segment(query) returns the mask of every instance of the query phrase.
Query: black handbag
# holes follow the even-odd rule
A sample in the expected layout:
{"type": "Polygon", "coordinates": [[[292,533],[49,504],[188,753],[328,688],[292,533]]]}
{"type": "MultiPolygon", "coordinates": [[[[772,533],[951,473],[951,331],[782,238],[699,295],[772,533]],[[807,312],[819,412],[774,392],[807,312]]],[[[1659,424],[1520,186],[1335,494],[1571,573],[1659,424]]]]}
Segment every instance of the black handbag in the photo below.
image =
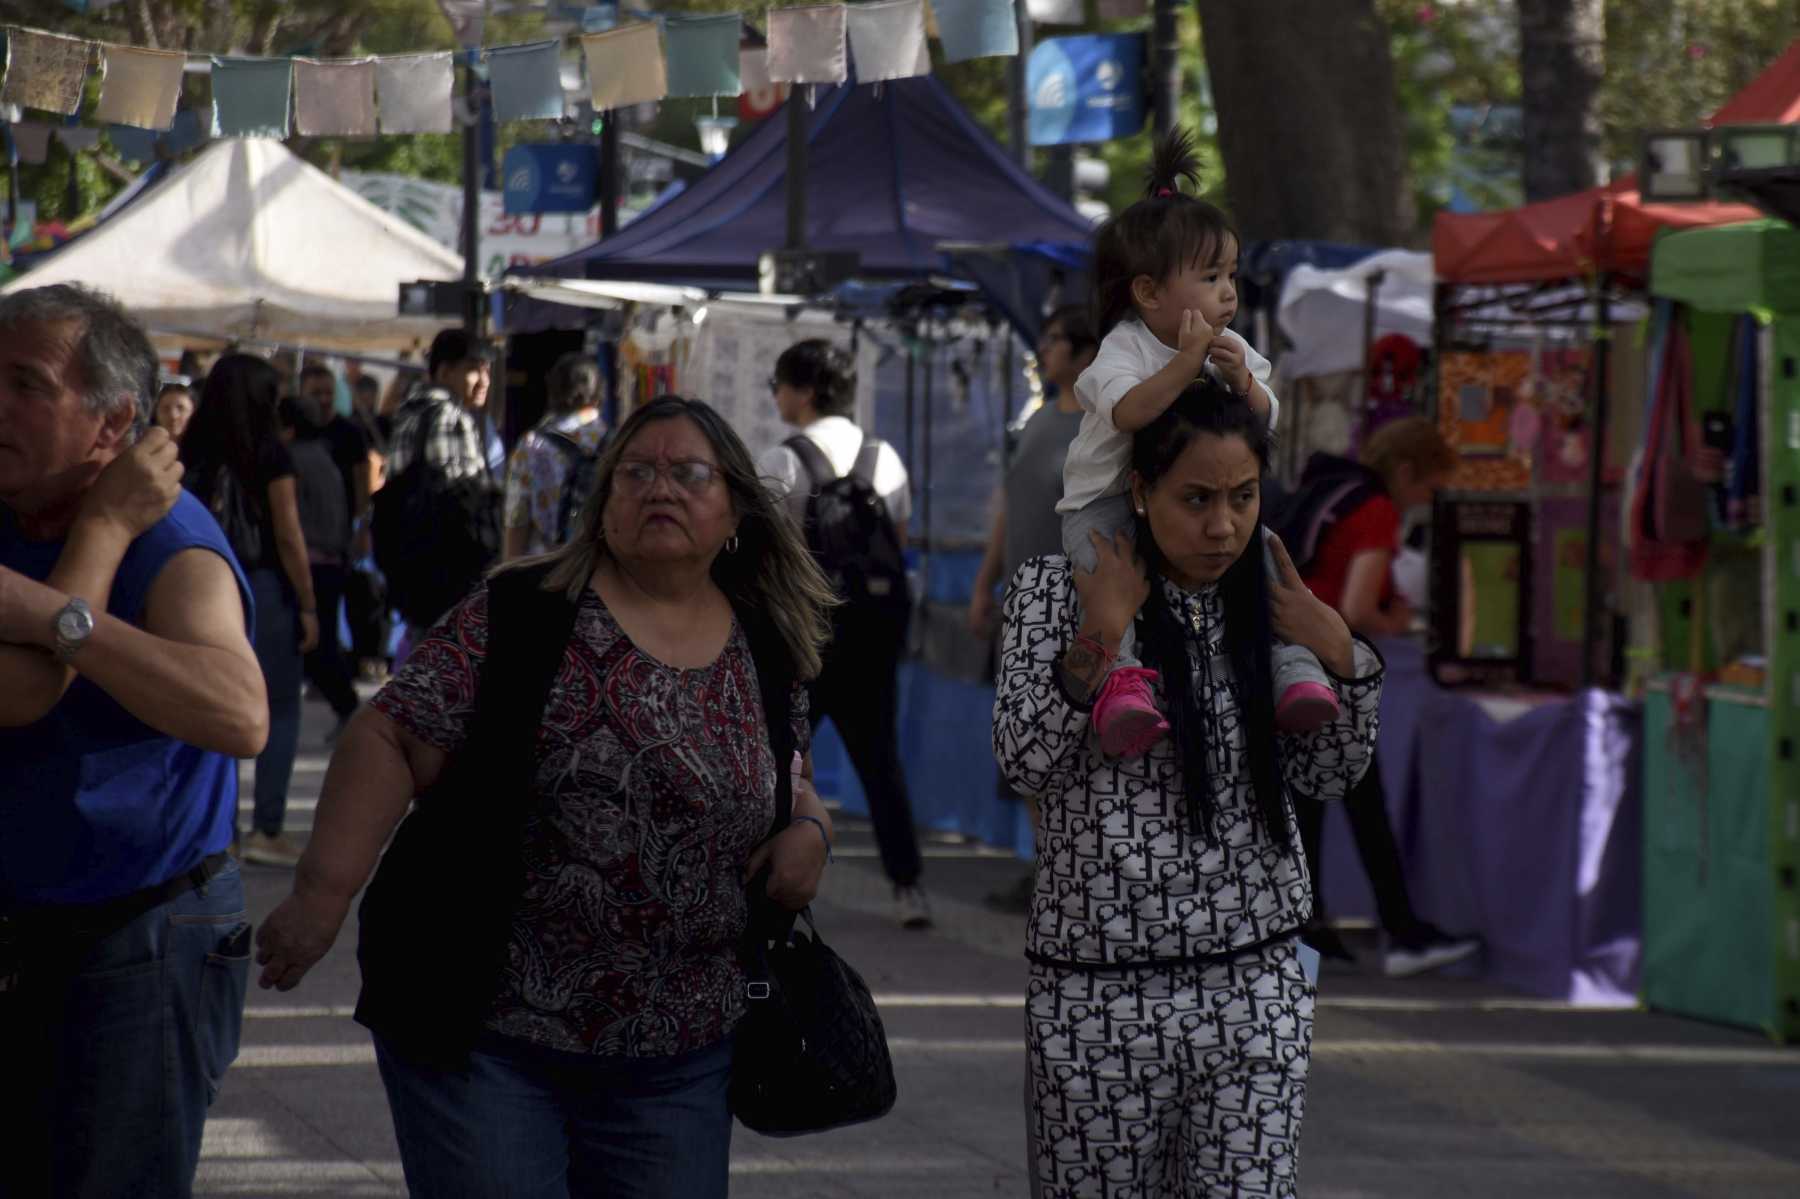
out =
{"type": "Polygon", "coordinates": [[[822,941],[807,908],[803,932],[790,912],[786,928],[773,941],[760,940],[750,968],[749,1009],[738,1030],[730,1093],[732,1111],[747,1128],[769,1136],[790,1136],[818,1132],[876,1119],[890,1112],[897,1099],[897,1087],[882,1021],[868,987],[858,973],[822,941]]]}
{"type": "MultiPolygon", "coordinates": [[[[802,1135],[875,1119],[893,1109],[897,1090],[883,1025],[868,987],[856,972],[821,940],[808,908],[803,914],[807,931],[798,931],[796,914],[779,908],[766,894],[768,866],[748,884],[750,918],[742,954],[747,976],[748,1011],[738,1027],[729,1097],[733,1113],[748,1129],[770,1136],[802,1135]]],[[[777,770],[776,814],[771,836],[791,824],[792,790],[788,763],[795,746],[788,727],[790,679],[774,628],[752,611],[741,611],[758,671],[777,770]]]]}

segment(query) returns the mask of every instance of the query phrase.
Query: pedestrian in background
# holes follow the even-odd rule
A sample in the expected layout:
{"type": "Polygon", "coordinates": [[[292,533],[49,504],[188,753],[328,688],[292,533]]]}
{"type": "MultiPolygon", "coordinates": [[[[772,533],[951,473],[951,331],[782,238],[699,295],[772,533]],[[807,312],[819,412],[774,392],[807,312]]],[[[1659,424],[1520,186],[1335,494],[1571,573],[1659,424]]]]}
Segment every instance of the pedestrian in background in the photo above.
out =
{"type": "Polygon", "coordinates": [[[1381,685],[1380,658],[1305,588],[1275,541],[1278,582],[1267,577],[1259,487],[1269,463],[1267,422],[1221,381],[1203,377],[1133,437],[1128,493],[1137,535],[1093,536],[1097,568],[1081,572],[1062,555],[1027,562],[1008,593],[994,722],[995,755],[1014,786],[1043,797],[1037,883],[1027,927],[1028,1130],[1035,1195],[1121,1196],[1294,1195],[1315,993],[1298,937],[1312,902],[1294,809],[1342,797],[1373,756],[1381,685]],[[1128,625],[1137,624],[1141,657],[1155,670],[1173,733],[1137,757],[1105,755],[1094,730],[1094,706],[1128,625]],[[1332,673],[1341,716],[1308,734],[1277,732],[1272,654],[1276,637],[1309,648],[1332,673]]]}
{"type": "MultiPolygon", "coordinates": [[[[1001,488],[994,498],[994,515],[986,550],[972,588],[968,617],[970,632],[990,644],[997,631],[996,592],[1026,560],[1062,552],[1061,518],[1055,509],[1062,497],[1064,464],[1069,447],[1080,427],[1082,408],[1074,392],[1075,381],[1093,360],[1098,347],[1089,312],[1083,305],[1068,305],[1054,311],[1045,322],[1037,348],[1038,370],[1047,392],[1045,400],[1028,418],[1008,459],[1001,488]]],[[[1035,885],[1035,873],[1027,872],[1013,888],[988,895],[989,905],[1003,911],[1024,914],[1035,885]]],[[[998,785],[1003,799],[1027,803],[1034,831],[1038,823],[1035,797],[1016,793],[1001,777],[998,785]]]]}
{"type": "Polygon", "coordinates": [[[269,707],[269,739],[256,761],[252,829],[243,837],[241,853],[246,862],[291,868],[299,860],[300,845],[284,832],[287,801],[300,730],[303,656],[319,642],[319,610],[300,517],[294,464],[279,429],[280,378],[270,363],[260,357],[236,352],[220,358],[209,373],[200,404],[181,449],[185,485],[214,513],[246,573],[256,605],[255,650],[264,675],[269,707]]]}
{"type": "Polygon", "coordinates": [[[506,712],[532,735],[516,804],[494,804],[487,793],[450,809],[448,844],[473,843],[488,865],[469,875],[432,848],[408,855],[412,819],[395,836],[362,908],[364,987],[357,1018],[372,1028],[409,1187],[414,1195],[625,1194],[651,1199],[712,1199],[728,1190],[732,1030],[744,1013],[746,978],[738,955],[749,917],[745,882],[770,865],[766,895],[795,911],[814,896],[829,852],[830,818],[812,788],[804,681],[818,672],[832,595],[792,524],[779,512],[737,434],[706,404],[664,396],[634,412],[606,452],[581,536],[545,560],[497,571],[435,628],[340,741],[321,794],[316,830],[292,892],[266,921],[258,938],[262,985],[290,989],[327,950],[394,829],[413,802],[454,804],[458,777],[495,761],[475,744],[484,711],[506,712]],[[556,663],[547,695],[481,695],[513,663],[545,656],[556,663]],[[437,894],[476,895],[470,911],[491,922],[493,938],[445,919],[437,894]],[[419,896],[419,927],[371,926],[377,904],[419,896]],[[418,971],[393,966],[383,944],[414,954],[421,939],[433,963],[418,971]],[[793,785],[793,823],[769,837],[783,779],[793,785]]]}
{"type": "Polygon", "coordinates": [[[833,614],[833,632],[823,669],[811,689],[813,728],[830,716],[863,787],[885,873],[893,887],[896,916],[903,927],[922,929],[931,924],[930,907],[921,881],[923,868],[898,741],[898,669],[912,612],[902,556],[911,506],[906,468],[891,446],[864,433],[855,423],[855,374],[849,354],[821,339],[809,339],[790,346],[779,357],[769,383],[781,419],[799,432],[764,456],[759,466],[805,535],[814,555],[844,602],[833,614]]]}
{"type": "Polygon", "coordinates": [[[598,365],[587,355],[570,352],[554,363],[547,380],[547,413],[540,423],[522,436],[510,459],[503,513],[504,538],[503,557],[509,559],[548,552],[566,543],[576,533],[574,527],[597,480],[597,461],[608,431],[598,409],[601,381],[598,365]]]}
{"type": "Polygon", "coordinates": [[[183,382],[171,382],[163,385],[155,400],[153,418],[153,423],[166,431],[175,442],[179,443],[194,413],[195,405],[191,387],[183,382]]]}
{"type": "Polygon", "coordinates": [[[113,300],[84,288],[59,284],[0,296],[0,1021],[0,1083],[7,1099],[0,1125],[0,1195],[65,1199],[187,1195],[193,1185],[207,1109],[237,1052],[251,945],[242,881],[230,854],[238,796],[236,760],[262,750],[269,722],[263,677],[249,640],[252,594],[217,523],[180,484],[183,469],[167,432],[147,428],[157,359],[145,333],[113,300]]]}

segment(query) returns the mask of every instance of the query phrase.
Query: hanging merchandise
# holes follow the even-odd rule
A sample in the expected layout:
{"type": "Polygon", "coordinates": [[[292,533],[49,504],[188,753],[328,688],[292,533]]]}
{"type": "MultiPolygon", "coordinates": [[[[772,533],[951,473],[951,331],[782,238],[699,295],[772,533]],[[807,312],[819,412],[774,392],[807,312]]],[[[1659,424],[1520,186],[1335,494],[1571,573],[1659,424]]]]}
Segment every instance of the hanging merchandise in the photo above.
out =
{"type": "Polygon", "coordinates": [[[479,49],[483,40],[486,0],[439,0],[439,7],[450,24],[459,46],[468,49],[479,49]]]}
{"type": "Polygon", "coordinates": [[[376,64],[374,59],[323,61],[295,57],[295,131],[303,136],[373,137],[377,131],[376,108],[376,64]]]}
{"type": "Polygon", "coordinates": [[[449,52],[378,58],[376,64],[377,81],[380,99],[379,128],[383,134],[416,133],[448,133],[452,131],[453,59],[449,52]]]}
{"type": "Polygon", "coordinates": [[[847,17],[845,5],[833,4],[768,10],[768,73],[773,82],[841,85],[848,77],[846,45],[847,17]]]}
{"type": "Polygon", "coordinates": [[[1019,51],[1019,32],[1014,0],[935,0],[933,8],[937,20],[946,63],[955,63],[981,57],[1016,56],[1019,51]]]}
{"type": "Polygon", "coordinates": [[[670,93],[657,23],[641,22],[601,33],[584,35],[581,39],[594,109],[603,112],[662,99],[670,93]]]}
{"type": "Polygon", "coordinates": [[[108,140],[120,158],[130,162],[152,162],[156,157],[157,135],[153,130],[120,124],[108,125],[106,132],[108,140]]]}
{"type": "Polygon", "coordinates": [[[14,27],[7,30],[7,69],[4,85],[0,87],[0,103],[71,115],[79,110],[90,53],[90,43],[81,39],[14,27]]]}
{"type": "Polygon", "coordinates": [[[14,147],[21,162],[27,165],[40,165],[46,162],[52,127],[44,123],[32,121],[13,122],[9,127],[14,147]]]}
{"type": "Polygon", "coordinates": [[[743,22],[741,14],[730,13],[715,16],[671,17],[665,18],[663,38],[666,55],[667,95],[677,97],[738,96],[741,90],[740,50],[743,22]]]}
{"type": "Polygon", "coordinates": [[[560,40],[549,40],[530,44],[492,48],[485,52],[496,120],[560,120],[566,113],[560,73],[560,40]]]}
{"type": "Polygon", "coordinates": [[[284,140],[289,134],[290,100],[292,77],[292,59],[239,58],[214,56],[212,62],[213,113],[212,134],[216,137],[270,137],[284,140]]]}
{"type": "Polygon", "coordinates": [[[94,120],[152,130],[167,130],[173,122],[180,97],[187,55],[179,51],[146,50],[105,44],[102,48],[103,64],[103,84],[94,120]]]}
{"type": "Polygon", "coordinates": [[[882,0],[875,3],[858,4],[848,9],[848,42],[855,62],[858,83],[873,83],[929,75],[931,65],[925,25],[923,0],[882,0]]]}

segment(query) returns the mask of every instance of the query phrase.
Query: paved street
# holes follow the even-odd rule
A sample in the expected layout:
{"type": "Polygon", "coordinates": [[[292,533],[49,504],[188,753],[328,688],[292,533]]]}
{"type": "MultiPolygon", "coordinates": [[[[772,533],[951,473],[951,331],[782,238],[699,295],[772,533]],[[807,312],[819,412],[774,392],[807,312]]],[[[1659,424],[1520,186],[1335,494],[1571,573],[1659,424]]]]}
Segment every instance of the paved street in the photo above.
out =
{"type": "MultiPolygon", "coordinates": [[[[1349,967],[1327,972],[1322,985],[1302,1160],[1302,1194],[1312,1199],[1436,1196],[1635,1199],[1800,1195],[1800,1049],[1781,1049],[1750,1033],[1650,1013],[1579,1011],[1451,978],[1395,982],[1349,967]]],[[[865,974],[883,1010],[902,1090],[896,1112],[875,1124],[815,1137],[773,1141],[737,1129],[733,1145],[733,1195],[745,1199],[1024,1196],[1021,1001],[1025,976],[1019,921],[987,911],[981,897],[1017,879],[1023,864],[960,842],[936,838],[927,850],[927,877],[940,921],[933,933],[904,932],[892,923],[868,830],[845,821],[840,852],[816,911],[825,937],[865,974]]],[[[226,1079],[208,1127],[198,1192],[211,1195],[391,1196],[406,1191],[369,1039],[349,1017],[357,993],[353,927],[299,989],[286,995],[252,989],[240,1058],[226,1079]]],[[[289,827],[305,833],[326,762],[319,740],[330,719],[323,706],[309,703],[289,827]]],[[[286,872],[245,867],[253,919],[261,919],[287,890],[286,872]]]]}

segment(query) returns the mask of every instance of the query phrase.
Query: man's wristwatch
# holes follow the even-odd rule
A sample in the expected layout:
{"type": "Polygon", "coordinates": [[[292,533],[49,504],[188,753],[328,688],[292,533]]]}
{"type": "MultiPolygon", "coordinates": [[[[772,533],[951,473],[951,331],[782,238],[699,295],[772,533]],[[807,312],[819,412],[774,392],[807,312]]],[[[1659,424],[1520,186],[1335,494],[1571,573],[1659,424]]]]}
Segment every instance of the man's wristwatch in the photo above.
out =
{"type": "Polygon", "coordinates": [[[75,655],[86,643],[94,630],[95,622],[90,606],[83,598],[75,596],[54,617],[53,630],[55,640],[54,651],[56,658],[64,664],[71,662],[75,655]]]}

